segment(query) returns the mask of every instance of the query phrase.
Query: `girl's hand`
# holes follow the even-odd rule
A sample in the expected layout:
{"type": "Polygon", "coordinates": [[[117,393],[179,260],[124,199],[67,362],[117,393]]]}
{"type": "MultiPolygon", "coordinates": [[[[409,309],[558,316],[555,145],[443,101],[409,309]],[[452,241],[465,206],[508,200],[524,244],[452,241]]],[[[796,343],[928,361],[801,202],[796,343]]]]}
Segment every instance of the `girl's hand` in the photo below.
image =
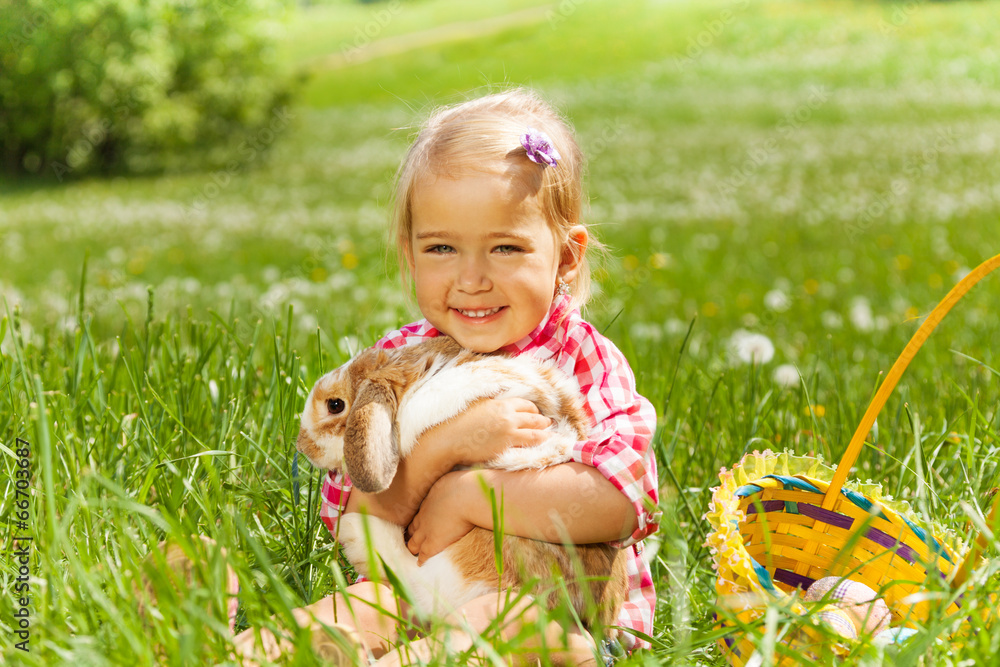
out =
{"type": "MultiPolygon", "coordinates": [[[[463,537],[475,527],[466,517],[462,510],[478,499],[471,497],[463,482],[467,476],[461,470],[443,476],[432,486],[407,530],[409,537],[407,544],[409,551],[418,557],[418,565],[423,565],[426,560],[440,552],[463,537]]],[[[482,500],[482,492],[478,490],[479,500],[482,500]]]]}
{"type": "Polygon", "coordinates": [[[442,458],[450,461],[453,465],[473,466],[484,463],[494,458],[509,447],[528,447],[540,444],[550,435],[544,430],[552,423],[550,419],[540,414],[536,405],[527,400],[513,397],[481,400],[455,418],[433,428],[421,437],[421,445],[431,447],[440,452],[442,458]]]}
{"type": "Polygon", "coordinates": [[[409,524],[434,484],[457,465],[472,466],[487,462],[509,447],[522,447],[540,444],[550,435],[545,429],[552,423],[550,419],[539,414],[537,407],[532,402],[518,398],[481,400],[453,419],[432,428],[421,436],[413,451],[401,461],[389,489],[379,494],[366,494],[355,488],[351,492],[345,512],[351,513],[365,509],[368,513],[401,525],[409,524]]]}

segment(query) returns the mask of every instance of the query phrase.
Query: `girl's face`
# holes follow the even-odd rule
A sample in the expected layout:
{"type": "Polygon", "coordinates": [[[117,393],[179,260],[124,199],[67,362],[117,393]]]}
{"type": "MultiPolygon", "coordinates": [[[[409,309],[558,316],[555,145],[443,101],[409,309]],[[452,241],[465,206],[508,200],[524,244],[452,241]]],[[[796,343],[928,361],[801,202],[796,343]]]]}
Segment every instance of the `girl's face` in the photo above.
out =
{"type": "Polygon", "coordinates": [[[570,283],[575,276],[587,241],[584,227],[574,227],[569,236],[581,244],[578,253],[560,248],[543,214],[538,197],[502,174],[473,172],[454,178],[430,176],[416,183],[411,202],[412,229],[409,245],[405,250],[415,285],[418,305],[425,318],[438,330],[455,338],[465,348],[479,352],[492,352],[522,339],[536,328],[549,311],[558,278],[570,283]]]}

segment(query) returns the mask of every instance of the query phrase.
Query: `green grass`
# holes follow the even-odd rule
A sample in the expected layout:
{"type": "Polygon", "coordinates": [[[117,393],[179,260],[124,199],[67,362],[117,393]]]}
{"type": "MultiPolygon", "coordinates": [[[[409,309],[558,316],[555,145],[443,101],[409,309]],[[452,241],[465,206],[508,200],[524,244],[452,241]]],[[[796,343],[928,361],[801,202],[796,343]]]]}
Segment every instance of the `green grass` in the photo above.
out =
{"type": "Polygon", "coordinates": [[[470,3],[459,0],[436,0],[432,2],[390,2],[380,3],[355,3],[345,2],[329,5],[319,5],[303,8],[294,15],[288,26],[289,39],[285,43],[287,56],[294,61],[308,63],[355,48],[362,49],[378,41],[422,31],[444,24],[464,22],[481,22],[521,10],[550,5],[543,0],[504,0],[486,3],[470,3]]]}
{"type": "MultiPolygon", "coordinates": [[[[12,522],[15,436],[31,441],[33,473],[32,653],[22,654],[4,643],[4,661],[14,664],[159,664],[211,664],[225,659],[227,638],[217,569],[201,573],[209,585],[164,606],[162,619],[143,620],[135,609],[133,586],[142,556],[166,537],[207,534],[225,546],[243,585],[244,623],[289,625],[289,611],[335,588],[335,551],[317,516],[317,473],[304,465],[297,479],[291,471],[298,412],[314,379],[383,332],[417,316],[397,284],[385,226],[391,177],[416,123],[430,107],[492,84],[533,84],[572,119],[589,162],[589,224],[614,253],[596,273],[599,290],[586,315],[621,346],[660,417],[657,438],[664,518],[654,572],[660,594],[654,650],[632,662],[716,664],[714,579],[703,517],[720,467],[734,464],[744,452],[771,447],[838,460],[876,386],[919,322],[964,271],[997,252],[998,166],[997,17],[989,3],[752,2],[742,3],[620,3],[592,0],[537,22],[331,70],[316,66],[327,30],[334,48],[378,5],[330,5],[292,22],[288,53],[313,71],[290,125],[267,154],[230,175],[206,172],[143,178],[0,184],[0,289],[7,305],[0,317],[0,437],[8,486],[0,515],[12,522]],[[775,359],[756,368],[732,362],[727,343],[738,328],[765,334],[775,343],[775,359]],[[803,385],[786,389],[771,377],[780,364],[797,365],[803,385]],[[704,33],[700,53],[687,50],[704,33]]],[[[994,316],[999,277],[992,277],[966,298],[921,351],[879,419],[878,444],[865,449],[852,478],[873,481],[967,536],[968,507],[983,507],[985,493],[996,484],[1000,329],[994,316]]],[[[989,659],[1000,639],[995,629],[936,616],[917,644],[929,663],[989,659]],[[969,637],[961,647],[947,639],[952,632],[969,637]]],[[[380,33],[383,38],[432,27],[443,14],[460,21],[481,19],[490,12],[442,0],[412,4],[380,33]]],[[[12,638],[16,564],[5,559],[0,634],[12,638]]],[[[990,564],[966,598],[984,607],[999,589],[990,564]]]]}

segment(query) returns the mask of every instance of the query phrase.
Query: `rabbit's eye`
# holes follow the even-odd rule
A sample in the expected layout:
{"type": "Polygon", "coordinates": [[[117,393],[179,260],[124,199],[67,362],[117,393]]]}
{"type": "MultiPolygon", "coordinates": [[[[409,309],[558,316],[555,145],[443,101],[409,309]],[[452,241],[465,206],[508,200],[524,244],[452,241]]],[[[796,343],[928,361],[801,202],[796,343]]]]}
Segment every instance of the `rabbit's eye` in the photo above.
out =
{"type": "Polygon", "coordinates": [[[345,408],[345,404],[342,399],[337,398],[337,399],[327,399],[327,405],[329,413],[334,415],[339,414],[343,412],[345,408]]]}

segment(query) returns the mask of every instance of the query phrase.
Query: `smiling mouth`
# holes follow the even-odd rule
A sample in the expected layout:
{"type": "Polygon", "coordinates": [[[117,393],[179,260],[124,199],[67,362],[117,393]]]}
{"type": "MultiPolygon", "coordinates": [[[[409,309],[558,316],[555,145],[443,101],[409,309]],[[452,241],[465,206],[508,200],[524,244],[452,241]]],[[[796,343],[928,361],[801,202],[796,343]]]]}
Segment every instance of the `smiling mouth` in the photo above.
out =
{"type": "Polygon", "coordinates": [[[472,318],[484,318],[497,313],[505,307],[502,306],[489,309],[477,310],[468,310],[456,308],[454,310],[467,317],[472,318]]]}

